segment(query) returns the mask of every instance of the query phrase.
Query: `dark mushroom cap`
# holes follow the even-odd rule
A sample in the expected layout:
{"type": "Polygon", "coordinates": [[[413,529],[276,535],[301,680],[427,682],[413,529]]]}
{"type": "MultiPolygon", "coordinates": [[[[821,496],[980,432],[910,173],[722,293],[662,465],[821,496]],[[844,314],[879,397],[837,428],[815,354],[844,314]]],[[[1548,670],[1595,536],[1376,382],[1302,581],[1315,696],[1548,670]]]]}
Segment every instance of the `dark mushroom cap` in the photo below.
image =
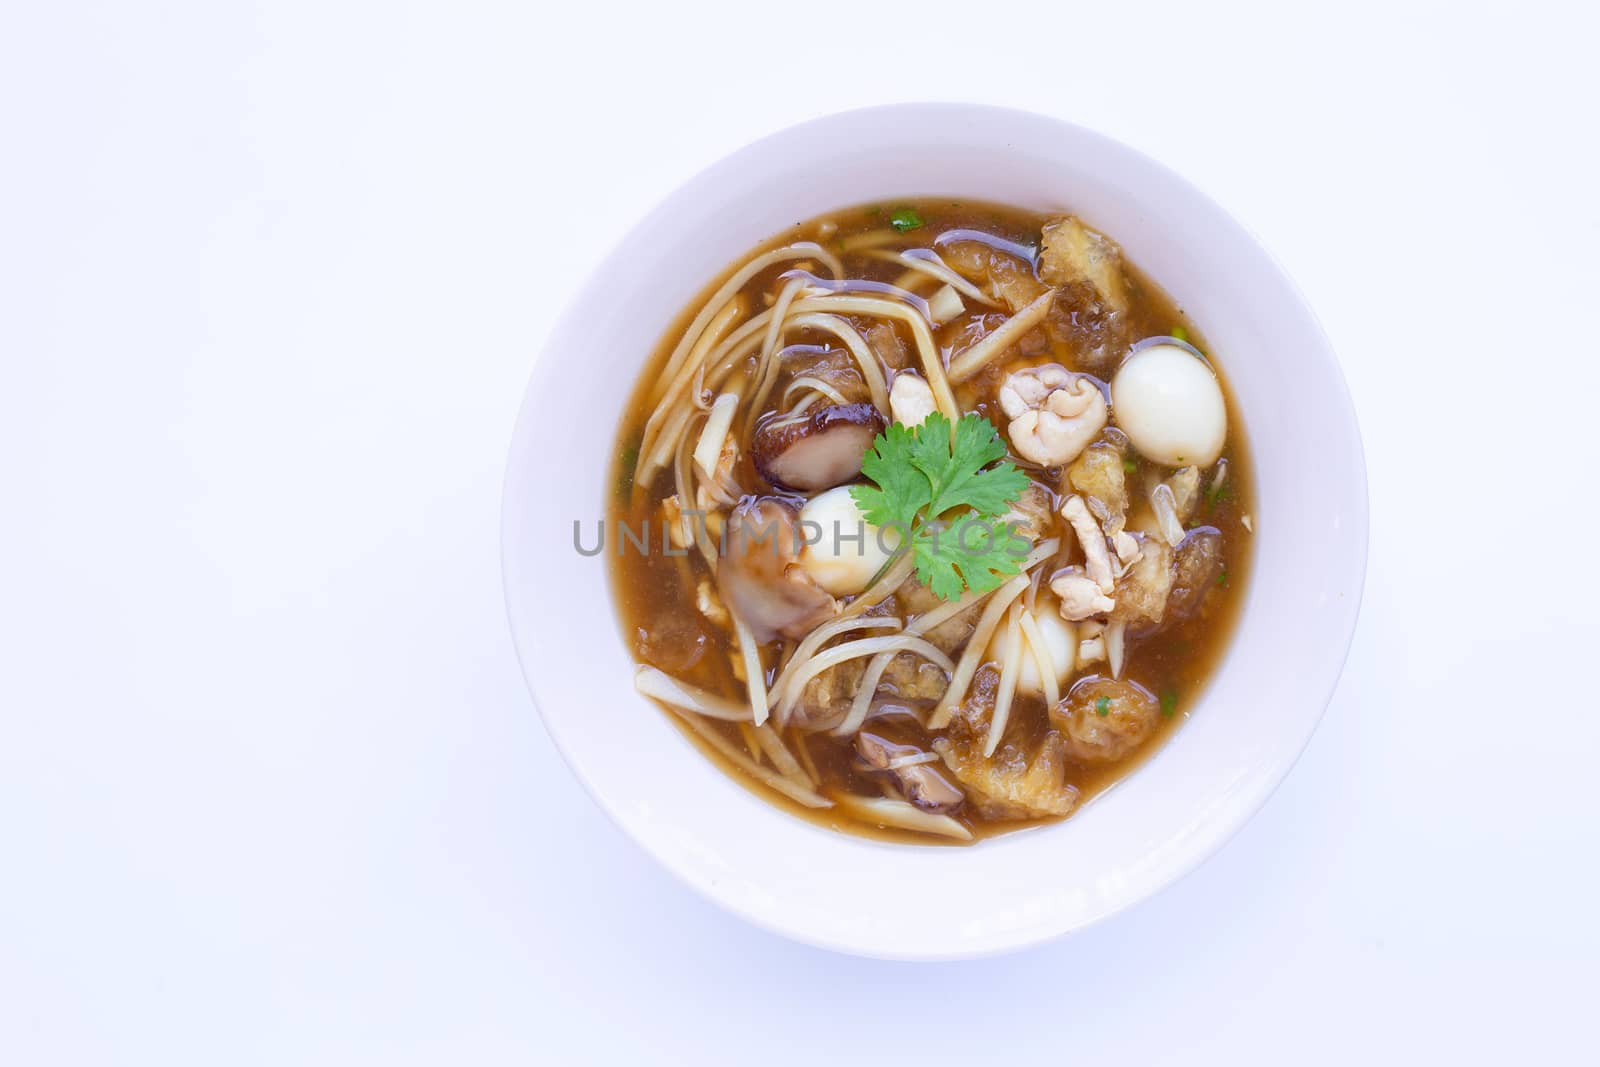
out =
{"type": "Polygon", "coordinates": [[[814,584],[797,562],[802,543],[798,522],[799,508],[792,502],[774,497],[748,497],[731,512],[717,569],[718,584],[728,605],[751,630],[756,640],[764,643],[779,634],[792,639],[799,638],[835,612],[837,605],[833,598],[814,584]]]}
{"type": "Polygon", "coordinates": [[[781,417],[765,421],[752,435],[751,454],[758,471],[774,486],[809,493],[829,489],[855,479],[860,473],[863,456],[887,424],[881,413],[869,403],[817,407],[797,417],[781,417]]]}
{"type": "Polygon", "coordinates": [[[875,733],[863,731],[856,736],[857,753],[872,771],[891,774],[910,803],[921,809],[941,813],[951,813],[962,807],[965,795],[930,763],[913,764],[890,770],[890,764],[894,758],[917,754],[923,751],[915,746],[895,743],[875,733]]]}

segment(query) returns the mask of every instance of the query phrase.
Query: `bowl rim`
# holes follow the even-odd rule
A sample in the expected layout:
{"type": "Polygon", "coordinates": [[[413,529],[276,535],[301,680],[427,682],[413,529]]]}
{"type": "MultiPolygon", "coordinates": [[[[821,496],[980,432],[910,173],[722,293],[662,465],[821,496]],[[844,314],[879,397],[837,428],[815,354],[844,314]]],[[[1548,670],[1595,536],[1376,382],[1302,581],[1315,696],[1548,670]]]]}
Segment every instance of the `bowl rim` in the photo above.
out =
{"type": "MultiPolygon", "coordinates": [[[[545,332],[540,351],[531,365],[514,427],[501,489],[500,556],[502,593],[517,659],[530,697],[553,745],[593,802],[622,833],[684,885],[713,904],[768,932],[819,948],[862,957],[914,961],[936,961],[993,957],[1054,941],[1093,926],[1165,891],[1222,850],[1268,801],[1300,759],[1322,721],[1343,676],[1364,601],[1370,544],[1370,488],[1360,423],[1345,375],[1321,322],[1296,280],[1254,231],[1192,181],[1141,150],[1074,121],[1028,109],[955,101],[917,101],[844,109],[794,123],[746,143],[695,171],[647,206],[613,245],[602,253],[545,332]],[[1080,138],[1127,156],[1185,189],[1239,231],[1282,283],[1320,342],[1336,391],[1328,400],[1350,434],[1350,513],[1357,536],[1348,559],[1353,597],[1336,654],[1325,659],[1333,668],[1314,695],[1316,707],[1292,753],[1259,779],[1250,792],[1197,828],[1186,851],[1146,886],[1078,922],[1032,928],[1016,936],[996,938],[983,945],[948,949],[886,951],[783,922],[743,903],[694,873],[655,837],[639,831],[575,760],[547,711],[537,674],[524,652],[525,633],[520,628],[511,580],[512,495],[517,475],[518,444],[528,435],[536,390],[553,372],[552,340],[564,334],[602,268],[614,258],[641,224],[718,170],[767,145],[815,128],[869,116],[921,120],[954,113],[970,118],[987,117],[1052,124],[1080,138]]],[[[909,845],[884,845],[893,848],[940,851],[909,845]]]]}

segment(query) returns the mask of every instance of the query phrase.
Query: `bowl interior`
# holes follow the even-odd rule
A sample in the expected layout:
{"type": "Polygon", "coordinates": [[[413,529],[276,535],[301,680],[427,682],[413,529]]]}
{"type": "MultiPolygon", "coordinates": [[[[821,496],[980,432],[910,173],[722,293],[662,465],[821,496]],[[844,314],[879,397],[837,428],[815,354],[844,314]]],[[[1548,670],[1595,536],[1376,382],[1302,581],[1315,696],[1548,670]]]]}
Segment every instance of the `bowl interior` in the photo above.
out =
{"type": "Polygon", "coordinates": [[[836,115],[784,131],[738,152],[693,179],[648,215],[603,264],[554,331],[531,379],[509,462],[504,508],[503,556],[509,612],[524,672],[556,744],[603,808],[650,853],[697,889],[750,920],[803,941],[862,954],[906,958],[963,957],[1019,947],[1084,926],[1157,890],[1218,848],[1264,800],[1306,744],[1337,679],[1354,625],[1365,564],[1366,498],[1361,446],[1344,384],[1323,334],[1290,281],[1244,229],[1180,178],[1140,154],[1068,123],[1023,113],[964,105],[909,105],[836,115]],[[761,801],[725,777],[632,689],[632,664],[613,611],[605,560],[576,552],[573,524],[582,523],[587,546],[604,511],[611,443],[631,384],[667,326],[705,282],[770,234],[826,210],[872,200],[925,195],[971,197],[1074,212],[1122,244],[1128,255],[1196,318],[1229,378],[1257,466],[1256,562],[1234,645],[1185,725],[1133,775],[1064,823],[1011,834],[964,849],[888,845],[819,829],[761,801]],[[949,900],[985,902],[952,911],[949,900]]]}

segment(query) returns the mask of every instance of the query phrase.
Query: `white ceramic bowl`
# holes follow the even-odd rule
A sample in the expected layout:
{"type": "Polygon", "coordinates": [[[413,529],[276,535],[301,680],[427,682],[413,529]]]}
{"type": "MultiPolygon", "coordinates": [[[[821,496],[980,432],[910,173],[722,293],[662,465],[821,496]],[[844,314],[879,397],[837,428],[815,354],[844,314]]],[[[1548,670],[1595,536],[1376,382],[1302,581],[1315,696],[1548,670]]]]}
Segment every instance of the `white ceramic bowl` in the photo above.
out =
{"type": "Polygon", "coordinates": [[[1355,623],[1365,567],[1367,512],[1363,455],[1347,390],[1327,341],[1294,284],[1244,228],[1175,173],[1123,145],[1056,119],[977,105],[917,104],[848,112],[796,126],[746,147],[691,179],[642,220],[600,267],[555,329],[530,381],[510,456],[503,513],[503,560],[510,619],[526,678],[557,747],[603,809],[652,856],[707,897],[763,927],[815,945],[871,956],[918,959],[964,957],[1017,949],[1084,927],[1158,891],[1218,849],[1261,805],[1307,744],[1340,673],[1355,623]],[[1240,625],[1231,650],[1186,725],[1132,776],[1066,821],[959,848],[887,845],[817,828],[757,798],[706,760],[658,710],[636,695],[602,559],[579,557],[573,546],[573,520],[583,520],[589,544],[604,508],[613,436],[629,386],[673,319],[706,282],[760,241],[796,222],[844,205],[925,195],[983,198],[1041,209],[1069,209],[1112,237],[1196,319],[1227,373],[1258,464],[1257,556],[1240,625]]]}

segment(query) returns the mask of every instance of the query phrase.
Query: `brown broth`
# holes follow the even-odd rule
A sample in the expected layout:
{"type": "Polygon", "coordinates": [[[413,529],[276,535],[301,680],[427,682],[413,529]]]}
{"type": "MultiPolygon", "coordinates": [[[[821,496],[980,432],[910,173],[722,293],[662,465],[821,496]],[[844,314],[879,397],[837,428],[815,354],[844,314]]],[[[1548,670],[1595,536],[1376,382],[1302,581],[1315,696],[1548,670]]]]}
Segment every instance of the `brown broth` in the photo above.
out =
{"type": "MultiPolygon", "coordinates": [[[[696,585],[715,579],[692,548],[685,555],[662,553],[662,500],[674,492],[670,468],[647,487],[634,487],[632,479],[644,423],[650,414],[649,392],[690,320],[736,268],[757,254],[798,240],[815,240],[839,254],[849,277],[888,282],[904,274],[905,267],[847,249],[850,237],[884,231],[892,211],[910,207],[924,220],[899,247],[932,247],[935,236],[951,230],[973,230],[1037,249],[1041,225],[1054,215],[996,204],[928,198],[842,209],[800,224],[773,237],[710,283],[667,331],[645,365],[616,434],[607,520],[612,586],[626,643],[635,657],[689,683],[744,703],[747,691],[730,664],[738,650],[729,632],[707,620],[696,606],[696,585]],[[642,553],[620,543],[619,525],[636,530],[650,526],[650,550],[642,553]]],[[[1240,417],[1223,372],[1197,326],[1156,284],[1124,260],[1130,299],[1122,335],[1132,339],[1186,333],[1188,341],[1213,360],[1228,400],[1227,491],[1204,495],[1189,526],[1213,526],[1223,532],[1223,574],[1191,618],[1130,644],[1124,674],[1161,697],[1163,714],[1152,736],[1127,758],[1108,766],[1069,765],[1067,780],[1081,791],[1077,810],[1132,772],[1183,723],[1227,651],[1245,595],[1254,538],[1240,520],[1255,515],[1253,473],[1240,417]]],[[[703,753],[753,792],[820,826],[883,839],[921,844],[951,844],[947,839],[866,824],[836,808],[811,809],[792,802],[738,770],[668,711],[663,711],[703,753]]],[[[879,796],[879,780],[861,770],[851,739],[790,729],[783,735],[792,748],[803,744],[826,789],[879,796]]],[[[1011,356],[956,388],[961,408],[987,416],[1003,433],[1007,420],[996,408],[995,393],[1006,372],[1019,366],[1053,361],[1080,370],[1073,352],[1058,339],[1048,339],[1046,350],[1011,356]]],[[[1017,693],[1005,737],[1029,745],[1050,728],[1043,698],[1017,693]]],[[[752,307],[761,308],[782,284],[776,280],[792,263],[764,270],[740,290],[752,307]]],[[[958,817],[978,839],[1047,820],[995,820],[976,815],[969,805],[958,817]]],[[[946,360],[966,345],[974,315],[969,314],[935,332],[946,360]]],[[[1128,478],[1131,494],[1162,469],[1141,458],[1128,478]]],[[[736,724],[705,720],[742,751],[747,743],[736,724]]],[[[738,469],[740,485],[765,486],[746,456],[738,469]]],[[[1060,472],[1030,472],[1042,482],[1054,482],[1060,472]]],[[[766,648],[764,663],[776,662],[776,647],[766,648]]],[[[1107,673],[1103,662],[1078,675],[1107,673]]],[[[1212,468],[1205,469],[1202,485],[1211,485],[1212,468]]]]}

